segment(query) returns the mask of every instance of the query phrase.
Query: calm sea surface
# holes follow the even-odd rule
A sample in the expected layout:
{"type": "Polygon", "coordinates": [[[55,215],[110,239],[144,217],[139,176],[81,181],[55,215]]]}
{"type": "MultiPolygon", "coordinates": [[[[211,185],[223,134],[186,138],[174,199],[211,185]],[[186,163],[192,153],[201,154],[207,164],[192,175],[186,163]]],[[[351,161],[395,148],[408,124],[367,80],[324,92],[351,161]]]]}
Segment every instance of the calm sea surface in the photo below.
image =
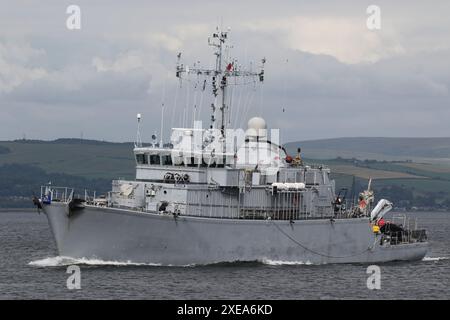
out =
{"type": "Polygon", "coordinates": [[[381,290],[368,290],[366,285],[367,277],[366,271],[367,265],[354,264],[336,265],[308,265],[277,262],[261,263],[234,263],[205,266],[179,267],[165,267],[138,265],[125,265],[99,261],[74,261],[58,256],[45,215],[38,215],[35,211],[11,212],[0,212],[0,299],[208,299],[450,299],[450,213],[410,213],[417,217],[420,225],[427,228],[432,248],[423,261],[379,264],[382,274],[381,283],[381,290]],[[66,286],[68,264],[77,263],[81,269],[81,290],[69,290],[66,286]]]}

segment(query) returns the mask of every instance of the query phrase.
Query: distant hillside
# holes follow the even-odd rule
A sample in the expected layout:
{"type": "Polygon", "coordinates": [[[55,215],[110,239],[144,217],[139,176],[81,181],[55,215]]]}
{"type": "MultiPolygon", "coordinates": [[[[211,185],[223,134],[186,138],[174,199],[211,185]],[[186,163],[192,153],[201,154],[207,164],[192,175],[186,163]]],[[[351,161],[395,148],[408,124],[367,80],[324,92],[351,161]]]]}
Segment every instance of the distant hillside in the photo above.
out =
{"type": "MultiPolygon", "coordinates": [[[[415,207],[422,208],[450,209],[450,138],[344,138],[290,143],[286,145],[290,155],[295,155],[297,146],[301,146],[304,159],[307,164],[320,163],[330,167],[338,189],[345,187],[352,191],[353,196],[366,187],[369,178],[374,179],[372,184],[378,198],[383,197],[390,199],[398,206],[409,208],[415,207]]],[[[50,181],[55,185],[71,186],[81,190],[86,188],[104,192],[111,187],[111,180],[119,178],[133,179],[135,175],[135,162],[133,156],[133,143],[116,143],[92,140],[70,139],[59,139],[52,141],[29,140],[0,141],[0,207],[15,207],[31,206],[30,195],[39,192],[39,186],[50,181]]]]}
{"type": "Polygon", "coordinates": [[[58,139],[53,141],[30,140],[0,141],[0,150],[3,148],[8,151],[0,155],[0,166],[6,164],[21,164],[32,165],[42,169],[48,173],[61,173],[88,178],[133,178],[135,164],[132,151],[133,147],[133,143],[115,143],[92,140],[70,139],[58,139]]]}
{"type": "Polygon", "coordinates": [[[53,145],[60,144],[72,144],[95,145],[122,145],[133,146],[133,143],[129,142],[114,142],[95,140],[88,139],[70,138],[58,138],[60,139],[50,140],[51,141],[43,140],[23,139],[19,139],[11,141],[0,141],[0,143],[5,143],[12,142],[26,144],[55,144],[53,145]]]}
{"type": "Polygon", "coordinates": [[[30,140],[0,141],[0,207],[28,207],[32,205],[30,198],[33,194],[39,194],[41,185],[51,182],[55,185],[75,187],[78,192],[85,189],[95,190],[101,194],[111,189],[111,180],[119,178],[133,179],[135,174],[135,163],[133,155],[133,143],[115,143],[92,140],[70,139],[58,139],[53,141],[30,140]]]}
{"type": "Polygon", "coordinates": [[[91,194],[94,190],[100,194],[106,193],[111,187],[111,181],[108,179],[89,179],[77,176],[70,175],[62,173],[47,173],[43,170],[34,166],[23,164],[6,164],[0,166],[0,208],[25,207],[31,207],[32,203],[31,198],[33,194],[39,195],[40,191],[40,186],[50,182],[57,186],[69,186],[75,189],[78,194],[84,194],[84,189],[89,189],[91,194]]]}
{"type": "Polygon", "coordinates": [[[305,157],[316,159],[333,159],[337,157],[348,158],[384,160],[424,160],[428,159],[433,160],[450,161],[450,138],[393,138],[361,137],[359,138],[341,138],[317,140],[292,142],[285,145],[290,153],[295,154],[298,145],[300,146],[305,157]]]}

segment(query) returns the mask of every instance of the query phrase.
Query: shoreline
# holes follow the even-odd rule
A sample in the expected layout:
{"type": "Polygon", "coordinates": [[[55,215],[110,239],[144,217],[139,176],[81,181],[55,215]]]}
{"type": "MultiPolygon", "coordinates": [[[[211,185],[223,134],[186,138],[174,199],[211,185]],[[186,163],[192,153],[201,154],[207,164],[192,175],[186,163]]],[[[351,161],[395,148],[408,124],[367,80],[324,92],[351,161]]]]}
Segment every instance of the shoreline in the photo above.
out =
{"type": "MultiPolygon", "coordinates": [[[[401,210],[393,210],[390,212],[395,213],[405,213],[403,212],[410,213],[422,213],[437,212],[450,213],[450,210],[443,210],[435,209],[432,209],[428,210],[419,210],[415,211],[401,210]]],[[[32,212],[36,211],[36,208],[24,207],[26,208],[0,208],[0,213],[3,212],[32,212]]]]}

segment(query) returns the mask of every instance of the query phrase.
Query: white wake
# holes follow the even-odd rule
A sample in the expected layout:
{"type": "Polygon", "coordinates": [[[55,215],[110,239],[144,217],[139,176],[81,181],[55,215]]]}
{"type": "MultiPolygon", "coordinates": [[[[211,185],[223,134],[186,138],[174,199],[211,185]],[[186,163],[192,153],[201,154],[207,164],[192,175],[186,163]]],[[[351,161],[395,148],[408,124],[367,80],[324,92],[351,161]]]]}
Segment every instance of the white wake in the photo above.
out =
{"type": "MultiPolygon", "coordinates": [[[[175,265],[164,265],[156,263],[138,263],[130,261],[111,261],[98,259],[80,258],[75,258],[64,256],[56,256],[54,257],[49,257],[42,259],[32,261],[28,263],[28,265],[38,267],[56,267],[72,265],[79,265],[102,266],[168,266],[170,267],[175,265]]],[[[278,260],[264,259],[260,261],[263,264],[272,266],[295,265],[313,265],[313,263],[308,260],[306,261],[288,261],[278,260]]],[[[433,261],[435,262],[450,259],[450,257],[446,257],[424,257],[421,261],[433,261]]],[[[192,267],[196,265],[190,264],[192,265],[176,266],[179,267],[192,267]]]]}
{"type": "Polygon", "coordinates": [[[288,261],[276,260],[264,259],[260,262],[267,265],[277,266],[286,265],[312,265],[314,264],[307,260],[306,262],[302,261],[288,261]]]}
{"type": "Polygon", "coordinates": [[[448,257],[425,257],[421,260],[424,261],[436,261],[447,260],[450,258],[448,257]]]}
{"type": "Polygon", "coordinates": [[[54,267],[71,265],[78,264],[82,265],[103,266],[161,266],[161,264],[147,263],[137,263],[130,261],[107,261],[99,259],[77,258],[68,257],[64,256],[56,256],[54,257],[50,257],[29,262],[29,265],[33,266],[42,267],[54,267]]]}

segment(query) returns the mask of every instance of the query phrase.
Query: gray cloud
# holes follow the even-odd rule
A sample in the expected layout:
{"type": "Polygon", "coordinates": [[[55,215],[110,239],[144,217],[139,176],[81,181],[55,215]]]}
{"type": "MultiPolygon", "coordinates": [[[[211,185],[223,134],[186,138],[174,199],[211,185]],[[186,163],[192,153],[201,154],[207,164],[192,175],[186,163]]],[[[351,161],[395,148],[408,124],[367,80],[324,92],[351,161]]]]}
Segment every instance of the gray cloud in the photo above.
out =
{"type": "MultiPolygon", "coordinates": [[[[233,51],[243,65],[257,65],[262,57],[267,57],[266,80],[263,89],[249,87],[250,93],[242,93],[240,88],[235,88],[232,120],[242,126],[252,114],[260,114],[268,119],[269,125],[283,128],[283,140],[306,139],[342,136],[449,136],[450,68],[450,21],[441,13],[450,11],[450,5],[446,0],[431,3],[378,1],[382,11],[382,30],[374,32],[365,29],[366,5],[357,0],[331,4],[327,1],[288,1],[262,4],[258,1],[224,3],[175,1],[166,3],[142,1],[127,3],[116,1],[77,1],[82,10],[82,30],[69,32],[65,27],[67,1],[44,1],[37,11],[25,1],[11,3],[1,2],[0,53],[0,140],[19,138],[24,132],[28,137],[49,139],[64,136],[78,136],[82,130],[85,137],[113,140],[132,140],[135,132],[135,114],[140,111],[144,117],[144,134],[158,133],[162,100],[166,106],[166,127],[181,124],[184,112],[191,121],[194,102],[199,109],[201,92],[193,88],[195,83],[184,83],[181,89],[173,74],[177,53],[182,50],[185,63],[192,65],[198,58],[203,66],[213,63],[212,52],[205,41],[217,24],[232,25],[233,51]]],[[[202,106],[204,121],[208,119],[210,97],[204,96],[202,106]]]]}

